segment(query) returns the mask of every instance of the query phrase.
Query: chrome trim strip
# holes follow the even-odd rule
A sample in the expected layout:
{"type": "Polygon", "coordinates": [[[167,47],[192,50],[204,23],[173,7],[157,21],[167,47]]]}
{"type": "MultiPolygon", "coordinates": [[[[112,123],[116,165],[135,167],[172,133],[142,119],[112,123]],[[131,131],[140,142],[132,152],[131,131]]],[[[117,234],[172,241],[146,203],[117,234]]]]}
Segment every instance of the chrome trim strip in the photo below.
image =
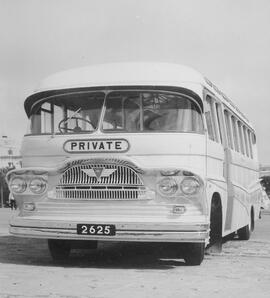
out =
{"type": "Polygon", "coordinates": [[[204,242],[208,239],[209,235],[209,230],[194,230],[196,231],[188,230],[185,231],[179,230],[166,231],[162,230],[158,231],[148,230],[117,230],[115,236],[103,236],[81,235],[77,234],[76,229],[63,229],[59,228],[53,229],[33,227],[24,227],[10,226],[9,230],[11,234],[18,236],[25,237],[59,239],[82,240],[91,240],[114,241],[132,241],[155,242],[204,242]]]}

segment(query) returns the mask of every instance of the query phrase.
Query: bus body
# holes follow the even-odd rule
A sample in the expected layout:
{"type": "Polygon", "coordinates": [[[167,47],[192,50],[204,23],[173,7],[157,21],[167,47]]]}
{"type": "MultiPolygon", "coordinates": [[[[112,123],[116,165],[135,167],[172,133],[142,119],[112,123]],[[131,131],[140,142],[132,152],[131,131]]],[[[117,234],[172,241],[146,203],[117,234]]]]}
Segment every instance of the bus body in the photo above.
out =
{"type": "Polygon", "coordinates": [[[259,215],[261,201],[255,133],[251,125],[233,103],[209,81],[196,71],[180,65],[161,63],[118,63],[92,66],[59,73],[43,81],[38,91],[26,99],[25,108],[30,124],[22,145],[22,169],[11,171],[6,178],[20,211],[10,222],[10,233],[17,236],[43,238],[49,239],[49,248],[54,259],[61,259],[67,256],[70,250],[70,243],[110,241],[176,242],[186,247],[184,258],[187,264],[196,265],[202,263],[205,245],[219,243],[222,237],[237,232],[240,239],[248,239],[255,222],[259,215]]]}

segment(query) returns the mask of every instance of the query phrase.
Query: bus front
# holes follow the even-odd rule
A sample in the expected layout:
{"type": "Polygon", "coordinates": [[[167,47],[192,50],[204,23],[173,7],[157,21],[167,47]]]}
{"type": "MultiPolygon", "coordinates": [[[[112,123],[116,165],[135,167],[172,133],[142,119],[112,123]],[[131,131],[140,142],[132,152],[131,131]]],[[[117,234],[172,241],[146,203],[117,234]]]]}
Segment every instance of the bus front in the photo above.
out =
{"type": "Polygon", "coordinates": [[[205,192],[205,180],[206,148],[201,99],[195,93],[183,88],[172,90],[168,88],[138,87],[68,89],[42,92],[31,97],[26,102],[30,125],[22,146],[23,168],[9,173],[8,178],[10,188],[19,208],[19,213],[10,221],[10,232],[16,236],[43,238],[48,239],[49,247],[52,257],[57,260],[67,258],[71,248],[84,242],[95,248],[97,240],[110,241],[175,242],[186,247],[184,257],[187,264],[196,265],[201,263],[209,236],[209,222],[205,192]]]}

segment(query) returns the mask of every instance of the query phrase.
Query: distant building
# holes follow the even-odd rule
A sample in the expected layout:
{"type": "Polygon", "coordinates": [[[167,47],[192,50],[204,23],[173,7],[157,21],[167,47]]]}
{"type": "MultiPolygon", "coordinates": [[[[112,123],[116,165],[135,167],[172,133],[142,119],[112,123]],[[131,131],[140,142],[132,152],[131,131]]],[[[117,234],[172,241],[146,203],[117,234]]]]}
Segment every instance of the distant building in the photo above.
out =
{"type": "Polygon", "coordinates": [[[4,135],[3,134],[0,138],[0,193],[0,208],[3,207],[8,206],[8,202],[9,192],[8,187],[5,180],[5,175],[8,170],[13,168],[17,168],[21,167],[21,158],[20,153],[19,144],[14,141],[14,140],[4,135]]]}
{"type": "Polygon", "coordinates": [[[20,147],[18,143],[12,139],[7,137],[8,136],[3,135],[0,139],[0,168],[11,167],[9,168],[14,167],[16,168],[21,167],[21,162],[20,147]]]}
{"type": "MultiPolygon", "coordinates": [[[[260,176],[261,184],[266,193],[270,200],[270,167],[269,165],[265,165],[260,167],[260,176]]],[[[268,201],[267,204],[269,203],[268,201]]]]}

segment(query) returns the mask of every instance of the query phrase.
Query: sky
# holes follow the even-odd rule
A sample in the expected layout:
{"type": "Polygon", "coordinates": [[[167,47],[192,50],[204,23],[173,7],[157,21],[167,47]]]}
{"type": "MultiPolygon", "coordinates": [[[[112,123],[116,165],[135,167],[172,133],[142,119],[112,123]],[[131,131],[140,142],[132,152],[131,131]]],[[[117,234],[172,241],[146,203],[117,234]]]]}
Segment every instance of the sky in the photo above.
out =
{"type": "Polygon", "coordinates": [[[205,75],[236,104],[252,123],[257,133],[259,157],[261,165],[270,164],[270,102],[269,98],[270,90],[270,0],[103,0],[0,0],[0,135],[4,134],[16,140],[20,140],[26,131],[28,122],[23,107],[24,100],[36,87],[41,79],[53,73],[66,69],[100,63],[126,61],[150,61],[171,62],[191,66],[205,75]]]}

